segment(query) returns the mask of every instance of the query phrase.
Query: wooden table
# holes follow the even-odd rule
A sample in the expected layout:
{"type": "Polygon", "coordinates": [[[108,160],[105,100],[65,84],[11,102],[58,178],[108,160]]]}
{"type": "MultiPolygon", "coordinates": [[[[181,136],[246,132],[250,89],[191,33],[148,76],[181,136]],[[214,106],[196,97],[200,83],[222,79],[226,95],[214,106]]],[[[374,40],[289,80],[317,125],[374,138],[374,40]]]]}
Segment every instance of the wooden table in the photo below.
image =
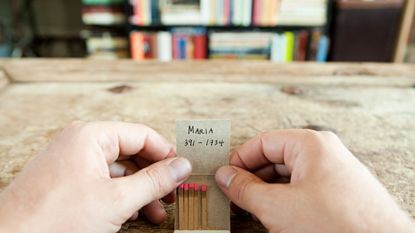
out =
{"type": "MultiPolygon", "coordinates": [[[[0,188],[4,188],[31,158],[44,147],[47,142],[69,122],[76,119],[87,121],[104,120],[115,120],[144,123],[154,128],[174,143],[175,120],[182,118],[226,118],[232,120],[232,144],[233,148],[259,133],[273,129],[309,127],[313,125],[334,130],[358,158],[368,166],[394,196],[402,207],[415,216],[415,66],[379,64],[330,64],[296,63],[285,65],[266,62],[241,61],[229,62],[221,61],[162,63],[151,62],[137,63],[130,61],[52,60],[0,60],[0,188]]],[[[142,220],[126,224],[121,232],[171,232],[174,220],[170,217],[166,223],[159,227],[153,226],[142,220]]],[[[260,232],[261,226],[245,217],[232,217],[232,228],[234,232],[260,232]]]]}

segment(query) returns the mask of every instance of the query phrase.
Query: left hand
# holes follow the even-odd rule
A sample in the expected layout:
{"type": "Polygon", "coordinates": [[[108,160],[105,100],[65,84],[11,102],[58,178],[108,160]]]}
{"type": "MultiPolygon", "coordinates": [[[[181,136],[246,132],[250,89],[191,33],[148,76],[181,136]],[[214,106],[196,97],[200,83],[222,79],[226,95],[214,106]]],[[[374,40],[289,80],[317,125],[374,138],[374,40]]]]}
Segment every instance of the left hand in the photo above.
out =
{"type": "Polygon", "coordinates": [[[187,178],[191,171],[191,166],[188,160],[181,158],[174,158],[175,151],[172,145],[156,132],[150,128],[143,125],[117,122],[104,122],[88,123],[74,122],[64,129],[60,135],[50,143],[44,151],[28,164],[12,183],[5,190],[0,197],[0,232],[58,232],[115,232],[119,230],[122,224],[130,218],[137,218],[137,210],[141,209],[145,216],[152,222],[157,224],[163,222],[167,214],[159,201],[162,197],[166,203],[174,202],[174,189],[187,178]]]}

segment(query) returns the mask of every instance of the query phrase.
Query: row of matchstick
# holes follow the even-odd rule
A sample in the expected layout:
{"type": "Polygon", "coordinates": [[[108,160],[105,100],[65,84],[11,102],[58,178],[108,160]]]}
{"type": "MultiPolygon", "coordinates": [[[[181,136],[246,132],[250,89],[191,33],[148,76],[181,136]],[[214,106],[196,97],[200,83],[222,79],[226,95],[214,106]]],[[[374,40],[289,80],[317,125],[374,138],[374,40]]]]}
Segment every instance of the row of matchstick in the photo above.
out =
{"type": "Polygon", "coordinates": [[[178,226],[179,230],[204,230],[208,229],[207,216],[207,186],[204,184],[200,185],[192,183],[190,184],[185,183],[187,184],[182,184],[178,187],[177,192],[178,200],[177,204],[178,212],[178,226]]]}

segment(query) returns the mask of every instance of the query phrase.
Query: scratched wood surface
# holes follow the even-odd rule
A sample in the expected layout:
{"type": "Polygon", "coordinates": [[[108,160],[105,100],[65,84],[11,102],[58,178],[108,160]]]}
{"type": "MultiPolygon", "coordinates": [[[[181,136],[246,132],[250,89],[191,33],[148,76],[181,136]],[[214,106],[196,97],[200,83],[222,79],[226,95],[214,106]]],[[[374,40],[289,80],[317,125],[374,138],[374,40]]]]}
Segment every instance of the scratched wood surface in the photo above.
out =
{"type": "MultiPolygon", "coordinates": [[[[378,64],[330,64],[296,63],[288,65],[275,64],[267,62],[226,62],[222,61],[162,63],[151,62],[139,63],[127,61],[51,60],[0,60],[0,189],[4,188],[31,158],[43,148],[47,142],[69,122],[76,119],[87,121],[104,120],[118,120],[144,123],[154,128],[174,143],[175,120],[183,118],[226,118],[232,120],[232,149],[259,133],[273,129],[298,128],[314,125],[335,131],[360,160],[365,163],[395,197],[399,204],[415,218],[415,66],[378,64]]],[[[120,232],[172,232],[173,220],[170,214],[169,220],[161,226],[153,226],[142,219],[126,224],[120,232]]],[[[232,216],[232,232],[262,232],[262,227],[247,216],[232,216]]],[[[171,214],[173,207],[168,206],[171,214]]]]}

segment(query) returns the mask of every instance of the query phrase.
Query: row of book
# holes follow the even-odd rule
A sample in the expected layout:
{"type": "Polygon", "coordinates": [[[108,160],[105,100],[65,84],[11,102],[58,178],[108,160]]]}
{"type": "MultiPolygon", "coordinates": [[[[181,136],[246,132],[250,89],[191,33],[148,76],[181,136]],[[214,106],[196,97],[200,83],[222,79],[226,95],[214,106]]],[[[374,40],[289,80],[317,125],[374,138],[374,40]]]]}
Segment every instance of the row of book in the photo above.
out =
{"type": "Polygon", "coordinates": [[[119,32],[118,25],[121,25],[125,23],[127,18],[125,14],[125,0],[82,0],[82,19],[84,24],[88,25],[88,30],[81,31],[81,36],[85,39],[86,43],[88,57],[99,59],[108,59],[129,58],[129,44],[125,34],[119,32]]]}
{"type": "Polygon", "coordinates": [[[131,56],[134,60],[155,59],[162,61],[169,61],[173,59],[179,60],[194,59],[207,59],[207,39],[206,30],[202,28],[177,28],[169,32],[145,32],[135,31],[130,33],[130,38],[131,56]]]}
{"type": "Polygon", "coordinates": [[[196,59],[254,59],[269,60],[277,62],[281,62],[304,61],[309,60],[322,62],[326,61],[329,44],[329,39],[318,30],[310,31],[307,30],[294,32],[289,31],[285,32],[224,32],[216,31],[210,32],[208,37],[204,29],[194,28],[178,28],[169,32],[165,31],[159,32],[149,32],[135,31],[130,34],[130,44],[132,59],[139,60],[153,59],[162,61],[196,59]]]}
{"type": "Polygon", "coordinates": [[[106,31],[84,31],[83,34],[84,39],[85,37],[88,56],[89,58],[104,59],[110,59],[129,58],[129,46],[128,39],[123,36],[119,34],[106,31]]]}
{"type": "Polygon", "coordinates": [[[82,15],[82,19],[85,25],[106,25],[104,26],[112,25],[121,25],[125,23],[127,19],[125,12],[125,6],[124,8],[125,0],[83,0],[82,15]]]}
{"type": "Polygon", "coordinates": [[[293,61],[317,61],[322,62],[326,61],[329,44],[328,38],[322,34],[320,30],[309,31],[304,30],[295,32],[289,31],[276,33],[274,32],[248,32],[244,33],[232,32],[215,32],[210,35],[209,54],[209,58],[234,59],[258,59],[289,63],[293,61]]]}
{"type": "Polygon", "coordinates": [[[325,24],[327,20],[327,0],[210,0],[188,1],[172,1],[166,0],[162,1],[142,0],[129,0],[133,7],[133,15],[130,19],[131,23],[139,26],[164,24],[165,25],[225,25],[248,26],[250,25],[259,26],[292,25],[313,26],[321,26],[325,24]]]}

